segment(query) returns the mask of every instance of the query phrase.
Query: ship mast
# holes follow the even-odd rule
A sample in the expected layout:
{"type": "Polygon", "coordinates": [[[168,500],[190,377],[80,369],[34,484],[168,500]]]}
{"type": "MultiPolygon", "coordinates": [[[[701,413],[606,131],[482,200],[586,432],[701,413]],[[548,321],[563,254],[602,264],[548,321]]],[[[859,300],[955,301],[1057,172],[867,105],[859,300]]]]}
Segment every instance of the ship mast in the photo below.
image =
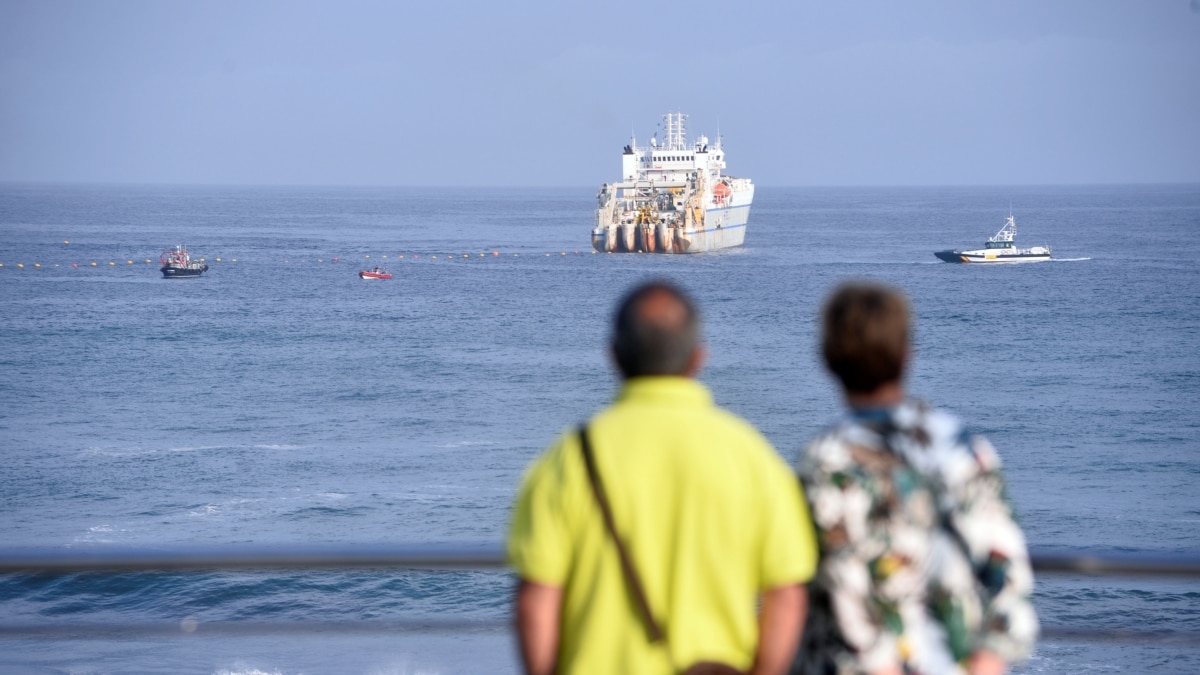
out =
{"type": "Polygon", "coordinates": [[[687,115],[680,113],[669,113],[664,116],[666,140],[666,149],[673,151],[682,151],[686,150],[686,130],[685,123],[687,115]]]}

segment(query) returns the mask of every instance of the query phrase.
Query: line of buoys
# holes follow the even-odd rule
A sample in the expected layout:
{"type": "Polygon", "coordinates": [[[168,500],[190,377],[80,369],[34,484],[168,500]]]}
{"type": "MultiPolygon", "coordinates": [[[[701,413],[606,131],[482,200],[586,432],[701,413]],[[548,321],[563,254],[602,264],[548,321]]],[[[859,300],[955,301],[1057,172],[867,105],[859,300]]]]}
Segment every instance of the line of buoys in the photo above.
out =
{"type": "MultiPolygon", "coordinates": [[[[496,250],[489,252],[481,252],[476,255],[471,253],[453,254],[425,254],[429,260],[445,260],[450,261],[459,259],[486,258],[490,257],[498,258],[501,254],[496,250]]],[[[398,254],[392,257],[396,260],[416,260],[420,258],[420,254],[398,254]]],[[[573,255],[578,256],[583,254],[578,250],[560,251],[558,255],[562,257],[573,255]]],[[[550,252],[544,252],[542,257],[551,257],[555,254],[550,252]]],[[[372,259],[372,254],[364,254],[363,259],[372,259]]],[[[316,263],[324,263],[327,259],[317,258],[316,263]]],[[[520,257],[521,253],[513,253],[511,257],[520,257]]],[[[388,259],[388,255],[384,254],[377,257],[388,259]]],[[[333,258],[330,262],[338,262],[337,258],[333,258]]],[[[597,251],[593,250],[589,252],[596,255],[597,251]]]]}
{"type": "MultiPolygon", "coordinates": [[[[452,261],[458,259],[469,260],[475,258],[499,258],[502,254],[497,250],[474,253],[448,254],[420,254],[416,253],[382,254],[362,254],[363,261],[378,258],[391,261],[416,261],[421,259],[422,255],[429,260],[439,260],[452,261]]],[[[37,269],[51,266],[60,268],[60,263],[29,263],[17,262],[14,266],[19,269],[30,267],[37,269]]],[[[75,262],[63,263],[77,269],[81,266],[96,267],[103,266],[104,262],[90,261],[86,263],[75,262]]],[[[315,262],[319,264],[346,262],[339,255],[329,258],[316,258],[315,262]]],[[[238,263],[238,258],[213,257],[212,263],[238,263]]],[[[569,255],[580,256],[581,252],[577,250],[560,251],[557,257],[565,257],[569,255]]],[[[146,257],[143,262],[148,265],[158,265],[157,260],[146,257]]],[[[132,258],[126,258],[125,266],[131,266],[138,262],[132,258]]],[[[115,267],[119,264],[117,260],[108,260],[106,267],[115,267]]],[[[553,252],[542,252],[542,257],[548,258],[553,256],[553,252]]],[[[204,256],[193,259],[201,262],[209,262],[204,256]]],[[[515,252],[510,255],[514,258],[520,258],[523,254],[515,252]]],[[[296,265],[313,261],[297,260],[296,265]]],[[[294,264],[290,259],[284,259],[284,264],[294,264]]],[[[5,268],[5,264],[0,261],[0,269],[5,268]]],[[[590,254],[595,255],[599,251],[591,250],[590,254]]],[[[69,240],[64,240],[64,245],[69,245],[69,240]]],[[[644,253],[640,250],[636,253],[644,253]]]]}
{"type": "MultiPolygon", "coordinates": [[[[232,258],[226,261],[222,258],[215,258],[214,262],[224,262],[235,263],[239,261],[235,258],[232,258]]],[[[130,266],[136,264],[136,260],[131,259],[126,259],[125,265],[130,266]]],[[[107,261],[107,266],[114,267],[119,264],[114,260],[107,261]]],[[[93,267],[97,267],[101,264],[95,261],[90,261],[87,265],[93,267]]],[[[19,262],[14,265],[20,269],[26,267],[25,263],[19,262]]],[[[40,263],[31,263],[32,268],[40,268],[44,266],[40,263]]],[[[81,265],[77,262],[72,262],[70,267],[77,268],[81,265]]],[[[152,259],[145,259],[143,263],[150,264],[155,263],[152,259]]],[[[52,267],[59,267],[67,263],[53,263],[52,267]]],[[[205,258],[199,258],[199,262],[206,262],[205,258]]],[[[5,263],[0,262],[0,268],[5,267],[5,263]]]]}

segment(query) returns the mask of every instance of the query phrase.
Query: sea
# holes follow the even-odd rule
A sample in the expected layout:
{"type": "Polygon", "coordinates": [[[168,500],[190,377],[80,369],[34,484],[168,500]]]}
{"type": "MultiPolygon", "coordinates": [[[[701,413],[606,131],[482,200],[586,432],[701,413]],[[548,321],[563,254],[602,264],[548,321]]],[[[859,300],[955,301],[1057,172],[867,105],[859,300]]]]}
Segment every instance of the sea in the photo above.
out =
{"type": "MultiPolygon", "coordinates": [[[[695,295],[711,356],[701,378],[721,404],[758,426],[788,462],[841,411],[839,396],[816,356],[817,316],[823,299],[842,280],[874,278],[905,290],[915,309],[915,355],[908,386],[912,394],[955,413],[999,448],[1013,504],[1032,548],[1055,553],[1200,554],[1200,185],[797,188],[758,186],[744,247],[705,255],[597,254],[590,249],[595,188],[252,187],[4,184],[0,194],[0,550],[84,552],[115,546],[141,548],[454,543],[500,545],[522,471],[559,433],[606,405],[619,385],[605,351],[611,317],[620,296],[643,279],[671,279],[695,295]],[[934,250],[980,247],[1013,214],[1021,246],[1050,245],[1054,261],[1023,265],[955,265],[937,261],[934,250]],[[201,279],[162,279],[158,254],[179,244],[210,265],[201,279]],[[379,265],[393,280],[364,282],[356,272],[379,265]]],[[[516,673],[519,667],[510,627],[514,580],[505,570],[0,574],[0,673],[195,673],[221,675],[516,673]],[[78,624],[130,628],[104,637],[53,630],[78,624]],[[219,633],[152,630],[190,624],[247,625],[219,633]],[[371,629],[435,619],[457,622],[453,628],[371,629]],[[289,631],[296,621],[353,626],[355,630],[289,631]]],[[[1044,574],[1037,578],[1035,602],[1047,635],[1015,673],[1200,673],[1200,583],[1195,579],[1044,574]]]]}

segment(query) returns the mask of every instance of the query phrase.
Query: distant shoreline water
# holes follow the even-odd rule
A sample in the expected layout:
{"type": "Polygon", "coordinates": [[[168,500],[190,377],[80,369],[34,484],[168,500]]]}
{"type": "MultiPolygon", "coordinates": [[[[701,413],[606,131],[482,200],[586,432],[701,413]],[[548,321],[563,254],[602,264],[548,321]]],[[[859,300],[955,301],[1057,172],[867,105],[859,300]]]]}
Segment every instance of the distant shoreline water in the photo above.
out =
{"type": "MultiPolygon", "coordinates": [[[[230,543],[354,543],[502,539],[513,491],[525,466],[557,433],[603,406],[616,387],[602,346],[617,295],[640,278],[668,276],[694,292],[704,313],[711,358],[702,378],[719,402],[756,424],[789,462],[841,406],[814,353],[816,310],[828,290],[844,278],[875,278],[906,288],[918,318],[912,392],[950,410],[993,441],[1002,456],[1016,508],[1031,545],[1067,550],[1200,551],[1200,412],[1193,404],[1200,382],[1200,185],[903,188],[758,188],[743,248],[700,257],[589,253],[595,188],[488,189],[148,186],[0,186],[0,445],[0,536],[8,546],[199,545],[230,543]],[[980,242],[1001,225],[1011,202],[1023,242],[1052,245],[1059,263],[991,268],[940,263],[932,251],[980,242]],[[149,259],[179,242],[211,263],[200,280],[164,280],[149,259]],[[364,284],[356,271],[385,263],[395,279],[364,284]]],[[[505,573],[205,575],[61,579],[0,578],[0,623],[174,620],[366,620],[405,616],[508,618],[511,581],[505,573]]],[[[259,637],[170,640],[0,640],[0,668],[36,672],[516,672],[506,633],[468,635],[259,637]]],[[[1036,602],[1046,624],[1200,632],[1194,584],[1165,580],[1039,579],[1036,602]]],[[[1186,645],[1043,641],[1034,660],[1014,672],[1195,672],[1200,660],[1186,645]]]]}

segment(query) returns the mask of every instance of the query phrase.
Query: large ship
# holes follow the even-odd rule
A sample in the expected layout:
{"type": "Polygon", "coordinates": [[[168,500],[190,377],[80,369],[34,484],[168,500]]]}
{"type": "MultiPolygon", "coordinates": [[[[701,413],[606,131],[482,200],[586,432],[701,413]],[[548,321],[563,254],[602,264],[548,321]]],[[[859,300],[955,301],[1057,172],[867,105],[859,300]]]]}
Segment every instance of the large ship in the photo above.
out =
{"type": "Polygon", "coordinates": [[[1047,246],[1036,246],[1022,249],[1017,247],[1015,242],[1016,232],[1014,217],[1010,214],[1005,224],[997,234],[987,240],[983,249],[967,250],[947,250],[934,252],[936,257],[946,262],[957,263],[1009,263],[1046,261],[1051,259],[1051,249],[1047,246]]]}
{"type": "Polygon", "coordinates": [[[648,147],[638,147],[635,136],[624,148],[622,159],[622,180],[603,184],[598,195],[597,223],[592,232],[592,247],[602,252],[698,253],[742,245],[754,192],[752,180],[725,175],[725,152],[719,135],[712,145],[703,134],[688,144],[685,126],[687,115],[669,112],[664,118],[665,139],[660,142],[655,134],[648,147]]]}

